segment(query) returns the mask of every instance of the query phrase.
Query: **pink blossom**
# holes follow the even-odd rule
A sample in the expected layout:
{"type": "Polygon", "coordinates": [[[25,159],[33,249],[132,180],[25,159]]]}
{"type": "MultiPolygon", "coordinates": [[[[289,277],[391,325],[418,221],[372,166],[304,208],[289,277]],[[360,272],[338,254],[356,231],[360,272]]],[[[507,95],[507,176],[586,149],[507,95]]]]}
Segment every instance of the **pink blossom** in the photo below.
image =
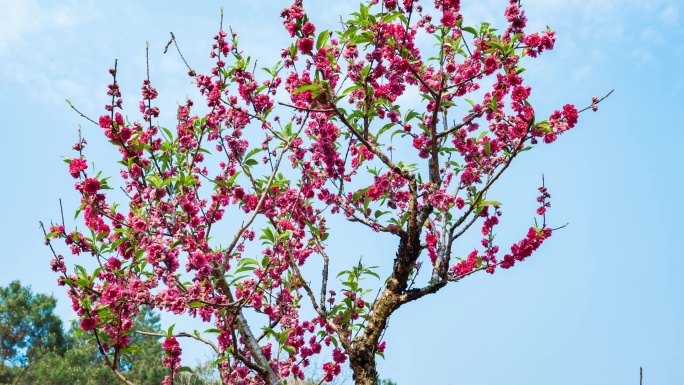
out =
{"type": "Polygon", "coordinates": [[[313,39],[307,38],[300,38],[297,44],[299,51],[303,54],[311,53],[312,50],[314,46],[314,42],[313,39]]]}
{"type": "Polygon", "coordinates": [[[516,5],[509,5],[511,6],[507,7],[504,14],[507,19],[508,22],[513,22],[520,14],[520,8],[516,5]]]}
{"type": "Polygon", "coordinates": [[[529,97],[531,89],[528,85],[528,87],[520,86],[515,86],[511,95],[511,99],[516,103],[520,103],[527,99],[529,97]]]}
{"type": "Polygon", "coordinates": [[[111,116],[109,115],[102,115],[99,119],[99,124],[101,128],[107,129],[111,128],[112,124],[111,116]]]}
{"type": "Polygon", "coordinates": [[[92,178],[87,178],[84,183],[83,188],[84,191],[90,195],[95,195],[100,188],[101,187],[100,182],[98,179],[92,178]]]}
{"type": "Polygon", "coordinates": [[[541,43],[541,39],[538,34],[532,34],[525,36],[523,39],[523,43],[531,47],[538,47],[541,43]]]}
{"type": "Polygon", "coordinates": [[[453,12],[449,11],[445,11],[440,21],[444,25],[448,27],[453,27],[455,26],[456,18],[453,12]]]}
{"type": "Polygon", "coordinates": [[[80,172],[88,168],[87,161],[83,158],[74,158],[76,159],[72,159],[70,164],[69,165],[69,172],[74,178],[78,178],[80,174],[80,172]]]}
{"type": "Polygon", "coordinates": [[[121,267],[121,261],[115,257],[111,257],[108,259],[107,266],[110,268],[114,270],[119,270],[121,267]]]}
{"type": "Polygon", "coordinates": [[[99,321],[97,317],[93,317],[95,318],[84,318],[80,321],[79,325],[81,329],[87,332],[93,331],[97,325],[98,321],[99,321]]]}
{"type": "Polygon", "coordinates": [[[308,36],[313,35],[315,32],[315,25],[308,21],[303,25],[301,30],[303,35],[308,36]]]}
{"type": "Polygon", "coordinates": [[[167,337],[162,344],[162,348],[167,351],[173,353],[173,352],[177,352],[180,348],[180,344],[178,342],[175,337],[167,337]]]}

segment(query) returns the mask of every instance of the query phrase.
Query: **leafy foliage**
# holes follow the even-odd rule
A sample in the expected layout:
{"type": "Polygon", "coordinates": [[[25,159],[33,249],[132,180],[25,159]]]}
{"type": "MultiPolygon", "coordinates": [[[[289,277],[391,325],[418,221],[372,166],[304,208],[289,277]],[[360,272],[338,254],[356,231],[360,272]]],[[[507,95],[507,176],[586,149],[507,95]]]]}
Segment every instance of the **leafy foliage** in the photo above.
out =
{"type": "MultiPolygon", "coordinates": [[[[3,361],[0,367],[0,384],[31,385],[89,385],[112,384],[121,382],[105,364],[92,334],[83,333],[76,321],[72,322],[69,330],[65,335],[62,330],[62,320],[53,313],[57,302],[54,297],[43,294],[33,294],[30,288],[21,286],[17,280],[0,289],[0,334],[2,338],[2,353],[3,361]]],[[[163,352],[158,337],[142,335],[136,332],[131,339],[131,353],[121,358],[121,371],[128,378],[140,384],[160,384],[168,370],[160,363],[163,352]]],[[[160,317],[147,308],[142,308],[133,330],[156,334],[161,332],[159,323],[160,317]]]]}
{"type": "Polygon", "coordinates": [[[57,302],[54,297],[43,294],[33,294],[30,287],[22,287],[19,281],[13,281],[6,287],[0,287],[0,382],[9,382],[9,377],[20,376],[30,364],[31,365],[48,353],[61,354],[65,348],[65,341],[62,329],[62,321],[53,313],[57,302]]]}

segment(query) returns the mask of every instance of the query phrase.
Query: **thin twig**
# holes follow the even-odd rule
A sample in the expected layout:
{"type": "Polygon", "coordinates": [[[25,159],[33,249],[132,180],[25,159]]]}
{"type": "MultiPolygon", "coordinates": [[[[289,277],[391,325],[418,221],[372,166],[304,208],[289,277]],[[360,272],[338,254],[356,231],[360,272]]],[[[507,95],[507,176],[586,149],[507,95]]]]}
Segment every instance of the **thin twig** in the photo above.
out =
{"type": "Polygon", "coordinates": [[[591,109],[595,106],[597,105],[609,96],[614,92],[614,89],[613,89],[604,96],[594,103],[593,103],[589,106],[582,109],[577,112],[580,113],[589,109],[591,109]]]}
{"type": "Polygon", "coordinates": [[[289,250],[288,249],[290,267],[294,270],[296,278],[300,280],[299,282],[307,293],[313,306],[315,311],[325,320],[327,325],[338,335],[339,341],[347,352],[351,352],[351,341],[348,341],[340,328],[327,317],[327,313],[317,305],[314,293],[308,284],[304,279],[302,274],[289,250]]]}
{"type": "Polygon", "coordinates": [[[329,109],[316,109],[303,107],[299,107],[294,105],[281,102],[278,102],[278,104],[284,106],[292,108],[297,110],[309,112],[317,112],[326,113],[335,112],[335,110],[331,108],[329,109]]]}
{"type": "Polygon", "coordinates": [[[89,117],[85,115],[74,106],[71,101],[67,99],[66,101],[71,108],[75,111],[82,117],[88,120],[94,124],[98,126],[99,126],[99,123],[89,117]]]}
{"type": "Polygon", "coordinates": [[[45,242],[50,248],[56,259],[57,255],[57,254],[52,245],[50,240],[47,236],[47,233],[45,229],[44,225],[42,221],[39,221],[39,226],[41,227],[45,237],[45,242]]]}
{"type": "Polygon", "coordinates": [[[482,115],[481,111],[480,113],[475,113],[471,114],[468,118],[461,123],[456,125],[450,129],[444,131],[437,134],[436,138],[441,138],[446,136],[453,132],[454,132],[460,129],[466,125],[470,123],[477,117],[482,115]]]}
{"type": "Polygon", "coordinates": [[[569,222],[559,227],[551,229],[553,230],[551,231],[555,231],[561,229],[562,229],[569,225],[569,222]]]}
{"type": "Polygon", "coordinates": [[[171,36],[171,38],[166,45],[163,53],[166,54],[169,46],[173,42],[181,58],[191,74],[196,72],[191,68],[186,60],[183,55],[177,43],[177,41],[173,32],[170,32],[171,36]]]}
{"type": "Polygon", "coordinates": [[[59,200],[60,208],[61,218],[62,222],[62,226],[65,226],[64,213],[62,203],[61,197],[59,200]]]}
{"type": "MultiPolygon", "coordinates": [[[[204,343],[208,345],[218,354],[220,354],[218,347],[212,342],[204,339],[195,335],[184,332],[180,332],[182,333],[173,334],[173,337],[186,337],[191,338],[204,343]]],[[[167,337],[167,335],[161,333],[157,333],[141,331],[135,331],[135,333],[141,335],[157,337],[167,337]]]]}

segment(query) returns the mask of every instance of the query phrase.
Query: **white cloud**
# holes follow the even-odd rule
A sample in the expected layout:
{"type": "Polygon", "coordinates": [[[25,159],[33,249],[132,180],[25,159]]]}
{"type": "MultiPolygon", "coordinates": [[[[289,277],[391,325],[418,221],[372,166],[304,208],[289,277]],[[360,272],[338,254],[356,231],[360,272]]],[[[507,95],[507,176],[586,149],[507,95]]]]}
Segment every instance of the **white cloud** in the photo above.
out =
{"type": "Polygon", "coordinates": [[[587,79],[592,72],[593,71],[593,67],[591,64],[587,63],[573,70],[572,74],[572,78],[573,82],[579,82],[587,79]]]}
{"type": "Polygon", "coordinates": [[[31,18],[32,11],[36,9],[35,1],[25,0],[0,0],[0,9],[2,9],[2,13],[0,13],[0,55],[7,51],[12,44],[18,41],[25,32],[34,29],[36,26],[35,20],[31,18]]]}
{"type": "Polygon", "coordinates": [[[51,103],[64,103],[64,97],[81,93],[83,86],[71,80],[84,68],[70,68],[65,66],[66,50],[74,45],[73,41],[78,38],[76,31],[81,24],[89,22],[93,17],[92,9],[76,0],[41,4],[35,0],[0,0],[0,75],[0,81],[3,91],[18,95],[24,94],[35,100],[47,101],[51,103]]]}
{"type": "Polygon", "coordinates": [[[659,62],[657,59],[646,47],[640,46],[636,46],[629,52],[628,57],[632,59],[635,64],[635,68],[641,69],[647,66],[652,67],[659,62]]]}
{"type": "Polygon", "coordinates": [[[665,40],[665,39],[661,32],[651,27],[647,27],[642,30],[641,35],[641,39],[647,44],[662,44],[665,40]]]}
{"type": "Polygon", "coordinates": [[[679,14],[677,6],[671,2],[659,13],[659,20],[665,24],[670,25],[674,25],[677,23],[679,14]]]}
{"type": "Polygon", "coordinates": [[[57,5],[51,7],[44,4],[38,4],[36,0],[0,0],[0,40],[0,56],[22,46],[21,43],[30,38],[53,28],[64,28],[74,26],[79,22],[87,19],[87,12],[83,12],[85,7],[77,6],[73,4],[64,4],[54,3],[57,5]],[[73,12],[78,8],[80,12],[73,12]]]}

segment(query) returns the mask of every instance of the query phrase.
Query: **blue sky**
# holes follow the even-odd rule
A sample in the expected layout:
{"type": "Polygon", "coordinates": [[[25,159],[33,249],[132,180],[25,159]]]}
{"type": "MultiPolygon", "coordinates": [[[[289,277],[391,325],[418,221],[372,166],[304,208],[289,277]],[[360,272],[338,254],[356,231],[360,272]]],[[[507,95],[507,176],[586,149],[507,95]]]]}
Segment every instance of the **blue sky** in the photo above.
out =
{"type": "MultiPolygon", "coordinates": [[[[684,253],[681,249],[684,181],[682,146],[684,142],[681,100],[684,90],[683,3],[673,0],[531,0],[522,2],[534,29],[550,26],[557,32],[557,48],[525,66],[537,111],[547,113],[568,102],[581,106],[615,88],[596,113],[582,113],[579,125],[552,145],[540,147],[518,158],[491,197],[503,202],[504,220],[497,237],[505,246],[521,236],[531,221],[536,189],[543,173],[552,196],[551,224],[568,226],[555,234],[533,257],[507,271],[473,276],[430,297],[401,309],[391,317],[385,361],[380,363],[380,374],[401,384],[613,384],[636,383],[642,365],[646,384],[684,384],[684,279],[684,253]]],[[[37,292],[54,293],[59,300],[58,313],[65,319],[73,318],[70,307],[49,266],[50,252],[43,244],[38,222],[59,219],[59,197],[69,219],[78,202],[61,156],[70,156],[70,146],[76,141],[78,124],[91,144],[88,151],[103,164],[116,156],[98,137],[98,130],[69,109],[64,100],[69,99],[85,113],[96,118],[101,114],[113,59],[119,59],[119,77],[129,113],[135,117],[139,88],[145,73],[145,42],[150,41],[152,82],[159,90],[162,115],[175,111],[175,101],[197,96],[176,53],[161,54],[172,30],[187,57],[196,69],[207,69],[209,48],[218,25],[220,5],[225,9],[224,23],[240,35],[242,48],[265,64],[274,63],[287,42],[278,16],[286,1],[159,2],[120,2],[0,0],[0,109],[5,157],[0,202],[3,219],[0,223],[0,286],[18,278],[37,292]]],[[[331,243],[330,252],[341,257],[364,255],[364,260],[386,266],[396,253],[391,238],[350,243],[355,228],[339,225],[341,237],[331,243]]],[[[357,6],[355,1],[310,1],[314,23],[333,25],[357,6]]],[[[502,1],[461,1],[468,20],[502,22],[502,1]]],[[[187,347],[192,355],[204,355],[193,347],[187,347]]],[[[165,124],[173,125],[173,115],[168,115],[165,124]]]]}

